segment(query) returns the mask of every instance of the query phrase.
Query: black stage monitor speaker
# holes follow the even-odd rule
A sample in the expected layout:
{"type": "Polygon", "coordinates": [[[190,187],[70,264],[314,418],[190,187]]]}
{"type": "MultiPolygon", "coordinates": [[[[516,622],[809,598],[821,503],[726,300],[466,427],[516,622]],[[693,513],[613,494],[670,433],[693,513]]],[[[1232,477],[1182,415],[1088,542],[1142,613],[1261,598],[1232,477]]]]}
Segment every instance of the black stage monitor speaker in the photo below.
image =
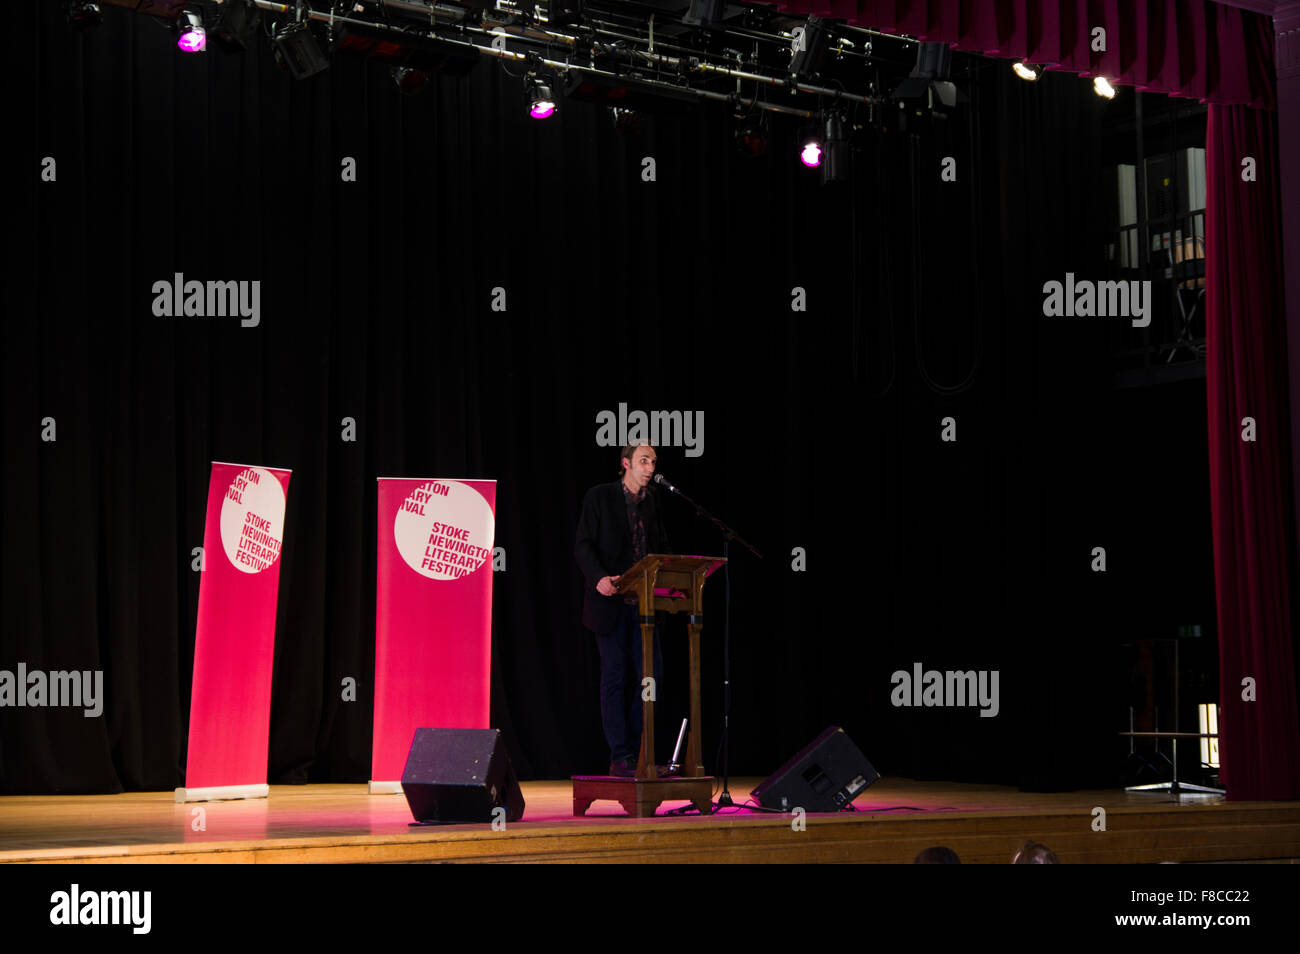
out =
{"type": "Polygon", "coordinates": [[[801,808],[808,812],[831,812],[841,810],[879,778],[879,774],[841,728],[832,725],[751,792],[762,807],[783,811],[801,808]]]}
{"type": "Polygon", "coordinates": [[[414,818],[421,823],[462,823],[493,822],[493,809],[505,807],[505,821],[516,822],[523,816],[525,803],[499,730],[418,728],[415,734],[402,775],[402,788],[414,818]]]}

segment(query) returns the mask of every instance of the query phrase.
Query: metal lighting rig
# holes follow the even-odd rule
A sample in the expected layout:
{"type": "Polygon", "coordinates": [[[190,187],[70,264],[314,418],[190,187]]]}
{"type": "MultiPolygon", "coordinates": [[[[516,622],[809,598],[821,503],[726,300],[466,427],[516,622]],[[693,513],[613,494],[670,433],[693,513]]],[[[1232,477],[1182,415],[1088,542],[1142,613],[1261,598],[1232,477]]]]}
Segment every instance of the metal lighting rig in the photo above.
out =
{"type": "Polygon", "coordinates": [[[430,74],[464,75],[484,57],[523,67],[526,79],[543,85],[557,97],[600,103],[623,110],[674,112],[706,103],[729,104],[739,116],[771,111],[822,122],[829,111],[852,112],[857,125],[875,122],[896,99],[896,87],[920,62],[918,41],[815,17],[791,16],[766,5],[708,0],[470,0],[460,3],[419,0],[293,0],[104,0],[103,4],[170,21],[198,14],[223,49],[240,51],[262,33],[271,41],[278,62],[300,79],[324,70],[333,55],[358,55],[387,62],[402,90],[417,91],[430,74]]]}

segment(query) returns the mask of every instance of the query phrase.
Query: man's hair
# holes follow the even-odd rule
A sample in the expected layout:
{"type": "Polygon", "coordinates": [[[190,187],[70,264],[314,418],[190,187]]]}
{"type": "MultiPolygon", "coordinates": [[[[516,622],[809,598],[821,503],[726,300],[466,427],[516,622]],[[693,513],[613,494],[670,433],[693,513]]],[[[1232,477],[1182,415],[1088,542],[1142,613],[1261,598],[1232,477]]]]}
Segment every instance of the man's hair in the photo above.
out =
{"type": "Polygon", "coordinates": [[[1058,864],[1059,861],[1055,853],[1045,846],[1032,840],[1026,840],[1013,858],[1012,863],[1017,864],[1058,864]]]}
{"type": "Polygon", "coordinates": [[[961,864],[960,859],[952,849],[944,846],[937,846],[924,849],[918,853],[914,860],[913,864],[961,864]]]}
{"type": "Polygon", "coordinates": [[[625,459],[631,460],[639,446],[646,446],[657,453],[656,448],[652,445],[644,443],[631,444],[624,446],[620,454],[620,467],[619,474],[621,478],[626,472],[626,467],[622,466],[622,461],[625,459]]]}

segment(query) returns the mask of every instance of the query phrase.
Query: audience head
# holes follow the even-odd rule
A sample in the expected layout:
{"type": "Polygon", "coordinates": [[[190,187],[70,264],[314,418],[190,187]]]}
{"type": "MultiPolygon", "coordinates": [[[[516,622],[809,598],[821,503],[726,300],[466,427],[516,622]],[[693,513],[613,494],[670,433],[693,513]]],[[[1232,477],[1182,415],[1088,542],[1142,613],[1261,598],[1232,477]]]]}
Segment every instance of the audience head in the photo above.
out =
{"type": "Polygon", "coordinates": [[[952,849],[942,846],[936,846],[925,849],[918,853],[914,860],[913,864],[961,864],[960,859],[952,849]]]}
{"type": "Polygon", "coordinates": [[[1012,859],[1012,864],[1058,864],[1059,860],[1053,851],[1036,841],[1026,840],[1012,859]]]}

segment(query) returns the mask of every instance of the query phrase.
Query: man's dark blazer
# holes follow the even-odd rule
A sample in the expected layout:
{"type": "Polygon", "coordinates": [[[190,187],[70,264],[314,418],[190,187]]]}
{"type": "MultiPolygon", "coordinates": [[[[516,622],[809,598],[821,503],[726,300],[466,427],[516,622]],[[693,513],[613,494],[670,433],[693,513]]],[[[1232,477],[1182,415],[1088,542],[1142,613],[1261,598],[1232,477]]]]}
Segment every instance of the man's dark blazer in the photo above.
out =
{"type": "MultiPolygon", "coordinates": [[[[592,487],[585,496],[576,534],[575,556],[584,576],[583,624],[588,629],[598,633],[611,631],[617,624],[619,614],[625,602],[623,593],[607,598],[595,588],[601,577],[621,575],[634,564],[631,528],[628,519],[622,479],[592,487]]],[[[671,552],[656,499],[658,490],[651,484],[641,505],[649,553],[671,552]]]]}

